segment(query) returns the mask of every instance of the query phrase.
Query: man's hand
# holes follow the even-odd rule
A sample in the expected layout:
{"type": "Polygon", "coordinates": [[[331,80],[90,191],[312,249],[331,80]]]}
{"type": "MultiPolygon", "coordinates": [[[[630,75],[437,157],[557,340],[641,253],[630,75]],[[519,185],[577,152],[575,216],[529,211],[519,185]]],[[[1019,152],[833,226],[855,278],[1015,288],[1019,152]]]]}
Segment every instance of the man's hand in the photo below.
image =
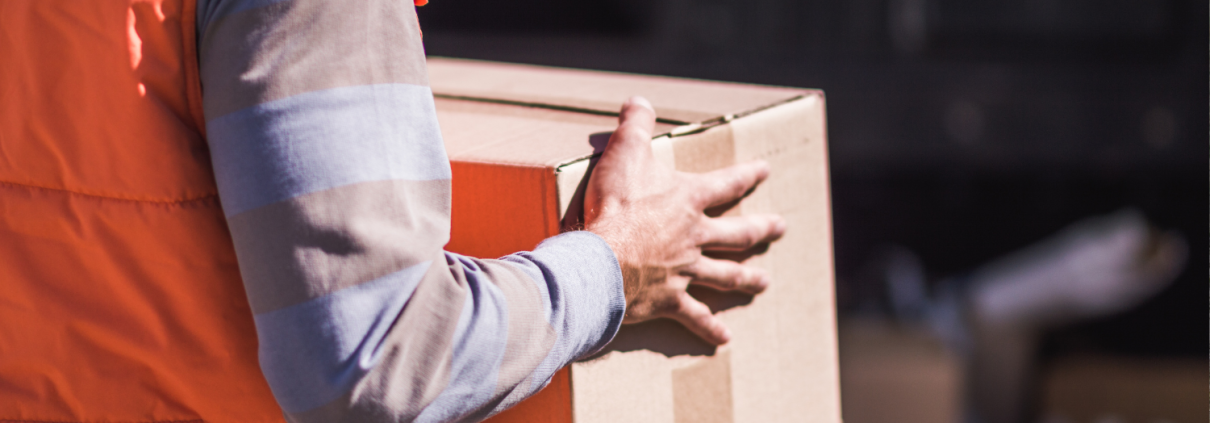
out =
{"type": "Polygon", "coordinates": [[[675,171],[654,159],[651,142],[656,115],[650,103],[641,97],[632,97],[622,108],[619,124],[592,173],[585,196],[585,228],[603,237],[614,250],[622,269],[627,307],[624,323],[634,323],[662,317],[673,318],[707,341],[716,344],[729,342],[731,334],[706,305],[696,300],[685,291],[691,283],[726,291],[739,291],[754,294],[764,291],[770,283],[768,274],[762,270],[737,263],[703,256],[702,251],[720,250],[727,251],[745,250],[758,244],[775,240],[785,232],[785,223],[779,215],[710,218],[704,213],[705,209],[737,201],[768,176],[769,168],[765,162],[751,162],[703,174],[692,174],[675,171]]]}

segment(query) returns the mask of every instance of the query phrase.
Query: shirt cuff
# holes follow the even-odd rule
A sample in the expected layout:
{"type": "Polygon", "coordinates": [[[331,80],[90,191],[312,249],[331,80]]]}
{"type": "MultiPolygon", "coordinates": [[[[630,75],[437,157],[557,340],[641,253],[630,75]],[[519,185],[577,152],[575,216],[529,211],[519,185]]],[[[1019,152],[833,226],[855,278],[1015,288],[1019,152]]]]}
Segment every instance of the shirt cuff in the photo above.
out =
{"type": "Polygon", "coordinates": [[[598,235],[584,230],[565,233],[545,240],[533,252],[521,253],[540,268],[547,283],[555,307],[563,308],[563,310],[552,310],[555,316],[563,315],[562,324],[556,324],[556,330],[560,332],[560,341],[570,354],[570,358],[581,358],[598,352],[613,339],[621,325],[625,312],[625,298],[622,275],[618,261],[611,247],[598,235]]]}

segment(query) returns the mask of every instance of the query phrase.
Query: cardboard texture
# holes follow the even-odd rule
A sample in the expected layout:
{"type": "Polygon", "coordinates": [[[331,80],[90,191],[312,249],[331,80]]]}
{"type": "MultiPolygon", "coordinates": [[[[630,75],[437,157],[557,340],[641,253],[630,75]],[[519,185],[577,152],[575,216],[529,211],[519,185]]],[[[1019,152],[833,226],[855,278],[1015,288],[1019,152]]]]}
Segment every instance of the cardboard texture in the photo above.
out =
{"type": "Polygon", "coordinates": [[[729,214],[775,212],[786,217],[788,234],[764,253],[746,260],[772,272],[773,287],[757,297],[693,288],[691,293],[711,306],[733,331],[733,342],[718,349],[703,342],[673,321],[661,320],[625,326],[605,351],[559,372],[549,386],[534,397],[490,420],[496,422],[840,422],[824,98],[820,91],[429,58],[430,83],[437,100],[438,116],[454,172],[451,251],[482,257],[495,257],[534,248],[541,240],[575,226],[592,155],[606,144],[621,105],[630,95],[643,95],[653,102],[659,117],[653,146],[659,159],[683,172],[705,172],[748,160],[763,159],[772,164],[772,176],[729,214]]]}

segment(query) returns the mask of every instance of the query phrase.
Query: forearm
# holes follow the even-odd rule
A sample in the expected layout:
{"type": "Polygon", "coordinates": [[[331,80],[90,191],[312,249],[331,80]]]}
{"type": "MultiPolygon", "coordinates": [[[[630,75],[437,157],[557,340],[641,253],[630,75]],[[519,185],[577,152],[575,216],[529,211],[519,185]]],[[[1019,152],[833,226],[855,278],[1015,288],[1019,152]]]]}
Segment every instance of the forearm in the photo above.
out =
{"type": "Polygon", "coordinates": [[[402,420],[433,421],[477,420],[509,407],[543,388],[554,372],[576,358],[597,350],[617,332],[624,310],[620,276],[611,252],[598,237],[580,232],[554,237],[532,252],[520,253],[497,260],[478,260],[446,252],[439,259],[284,310],[256,316],[262,344],[262,365],[277,398],[292,420],[305,422],[402,420]]]}
{"type": "Polygon", "coordinates": [[[441,421],[480,417],[507,407],[539,390],[558,368],[608,342],[620,323],[624,307],[619,269],[610,249],[598,237],[581,231],[553,238],[534,251],[512,255],[499,260],[477,260],[439,250],[444,241],[440,216],[430,219],[435,224],[409,227],[407,223],[426,219],[392,213],[410,202],[406,182],[360,184],[306,195],[236,215],[229,219],[260,339],[262,368],[282,408],[297,421],[363,421],[381,413],[403,420],[441,421]],[[412,251],[427,244],[427,251],[412,251]]]}
{"type": "Polygon", "coordinates": [[[478,260],[446,252],[453,283],[465,287],[468,295],[458,317],[447,387],[420,413],[421,421],[477,420],[508,408],[544,387],[556,371],[575,359],[601,349],[619,329],[624,311],[621,279],[616,260],[606,244],[594,235],[577,231],[549,239],[533,251],[510,255],[499,260],[478,260]]]}

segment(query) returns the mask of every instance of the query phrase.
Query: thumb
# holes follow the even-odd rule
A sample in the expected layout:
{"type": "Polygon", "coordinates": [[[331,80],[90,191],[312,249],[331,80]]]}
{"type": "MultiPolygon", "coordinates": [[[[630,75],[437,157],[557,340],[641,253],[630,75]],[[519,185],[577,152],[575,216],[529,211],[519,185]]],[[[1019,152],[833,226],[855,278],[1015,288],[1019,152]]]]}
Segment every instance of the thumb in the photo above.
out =
{"type": "Polygon", "coordinates": [[[637,123],[649,123],[650,126],[654,126],[656,116],[653,105],[645,98],[641,96],[632,96],[623,104],[619,118],[619,123],[624,124],[629,121],[633,121],[637,123]]]}
{"type": "Polygon", "coordinates": [[[616,149],[620,148],[624,150],[649,149],[656,120],[656,114],[650,102],[642,97],[637,96],[629,98],[623,105],[619,117],[619,125],[611,137],[606,150],[616,149]]]}

